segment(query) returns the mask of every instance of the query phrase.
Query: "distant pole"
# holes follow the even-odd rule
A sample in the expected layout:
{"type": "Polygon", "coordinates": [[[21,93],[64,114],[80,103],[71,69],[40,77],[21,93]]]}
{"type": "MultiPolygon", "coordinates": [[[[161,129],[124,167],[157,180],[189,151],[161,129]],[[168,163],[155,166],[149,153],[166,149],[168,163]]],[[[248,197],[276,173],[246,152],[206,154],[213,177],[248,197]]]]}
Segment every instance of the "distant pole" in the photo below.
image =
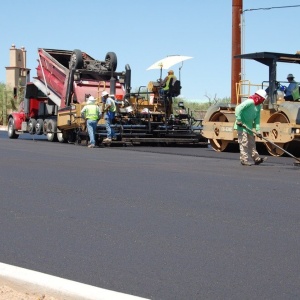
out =
{"type": "Polygon", "coordinates": [[[3,122],[4,117],[3,115],[4,107],[3,109],[4,105],[4,88],[2,89],[0,89],[1,94],[0,95],[0,110],[1,108],[0,115],[0,125],[3,125],[4,120],[3,122]]]}
{"type": "Polygon", "coordinates": [[[233,57],[241,54],[241,16],[243,9],[243,4],[242,0],[232,0],[232,50],[231,85],[231,103],[233,104],[237,104],[237,100],[236,85],[241,79],[241,59],[237,59],[233,57]]]}
{"type": "Polygon", "coordinates": [[[3,93],[3,125],[6,126],[7,124],[6,119],[7,121],[7,91],[5,87],[4,86],[3,93]]]}

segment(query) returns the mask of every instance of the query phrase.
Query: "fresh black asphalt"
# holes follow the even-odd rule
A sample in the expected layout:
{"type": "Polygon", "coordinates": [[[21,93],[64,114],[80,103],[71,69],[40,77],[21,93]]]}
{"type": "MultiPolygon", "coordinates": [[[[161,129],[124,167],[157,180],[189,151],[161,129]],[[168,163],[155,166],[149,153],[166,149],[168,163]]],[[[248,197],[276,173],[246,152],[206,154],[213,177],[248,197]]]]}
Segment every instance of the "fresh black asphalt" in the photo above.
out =
{"type": "Polygon", "coordinates": [[[294,159],[288,157],[269,157],[265,165],[244,167],[239,164],[238,153],[217,153],[209,148],[161,147],[114,147],[90,149],[69,144],[50,143],[43,139],[33,140],[31,136],[22,136],[17,140],[9,140],[4,132],[0,132],[0,189],[1,193],[0,210],[0,261],[6,263],[108,289],[155,300],[231,299],[300,299],[299,273],[300,269],[300,220],[299,216],[300,208],[300,167],[293,166],[294,159]]]}

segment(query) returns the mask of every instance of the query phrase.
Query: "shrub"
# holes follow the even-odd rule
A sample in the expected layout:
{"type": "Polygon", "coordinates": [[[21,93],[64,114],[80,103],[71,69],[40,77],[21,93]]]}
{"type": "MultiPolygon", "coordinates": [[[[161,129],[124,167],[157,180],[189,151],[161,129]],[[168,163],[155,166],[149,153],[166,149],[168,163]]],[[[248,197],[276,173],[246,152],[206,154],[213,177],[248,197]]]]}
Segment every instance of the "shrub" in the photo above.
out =
{"type": "Polygon", "coordinates": [[[13,95],[13,91],[11,89],[7,88],[5,84],[4,83],[0,83],[0,125],[6,125],[7,123],[7,117],[9,113],[13,110],[16,110],[16,107],[13,95]]]}

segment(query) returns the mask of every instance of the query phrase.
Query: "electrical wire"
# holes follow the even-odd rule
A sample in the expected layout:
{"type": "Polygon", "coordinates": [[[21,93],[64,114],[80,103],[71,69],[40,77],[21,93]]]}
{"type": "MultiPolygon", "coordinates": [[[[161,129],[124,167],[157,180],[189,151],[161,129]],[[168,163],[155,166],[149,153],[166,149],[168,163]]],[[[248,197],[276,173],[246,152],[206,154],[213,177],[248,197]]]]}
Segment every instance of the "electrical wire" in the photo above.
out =
{"type": "Polygon", "coordinates": [[[285,8],[300,7],[300,5],[292,5],[290,6],[271,7],[263,8],[247,9],[243,10],[242,13],[248,11],[264,10],[269,10],[274,9],[285,8]]]}

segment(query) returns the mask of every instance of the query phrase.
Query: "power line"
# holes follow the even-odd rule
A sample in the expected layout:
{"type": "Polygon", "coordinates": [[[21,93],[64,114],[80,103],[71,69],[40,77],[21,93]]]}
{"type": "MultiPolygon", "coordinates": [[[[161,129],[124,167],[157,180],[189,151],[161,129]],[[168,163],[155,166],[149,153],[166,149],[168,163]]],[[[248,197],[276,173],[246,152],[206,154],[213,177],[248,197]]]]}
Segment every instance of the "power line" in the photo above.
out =
{"type": "Polygon", "coordinates": [[[292,6],[288,6],[272,7],[263,8],[247,9],[243,10],[242,13],[248,11],[264,10],[278,9],[283,8],[289,8],[296,7],[300,7],[300,5],[290,5],[292,6]]]}
{"type": "MultiPolygon", "coordinates": [[[[283,8],[291,8],[300,7],[300,5],[291,5],[287,6],[271,7],[260,8],[246,9],[241,12],[242,18],[242,54],[245,50],[245,38],[244,29],[245,27],[244,22],[245,24],[244,17],[244,12],[248,12],[262,10],[280,9],[283,8]]],[[[242,69],[241,71],[242,75],[242,79],[244,78],[245,74],[245,60],[242,60],[242,69]]]]}

